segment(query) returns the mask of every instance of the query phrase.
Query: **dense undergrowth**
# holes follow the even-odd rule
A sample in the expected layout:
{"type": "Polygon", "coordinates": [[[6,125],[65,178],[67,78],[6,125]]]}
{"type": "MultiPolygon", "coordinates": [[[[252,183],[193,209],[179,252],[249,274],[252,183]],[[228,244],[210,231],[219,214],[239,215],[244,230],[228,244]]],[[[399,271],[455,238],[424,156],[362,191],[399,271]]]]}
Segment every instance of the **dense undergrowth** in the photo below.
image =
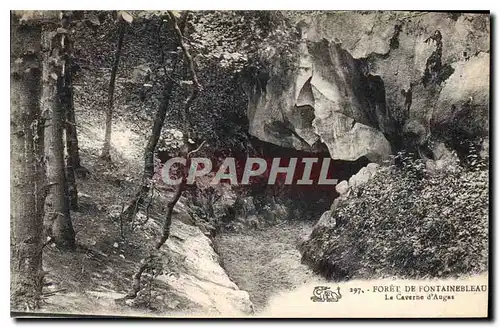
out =
{"type": "Polygon", "coordinates": [[[408,278],[450,277],[487,271],[488,265],[488,210],[489,206],[488,171],[484,162],[473,161],[474,165],[466,167],[451,163],[442,170],[430,172],[422,160],[403,159],[398,165],[383,168],[366,184],[354,189],[333,209],[328,223],[317,225],[308,240],[302,244],[303,261],[309,264],[313,269],[334,280],[396,276],[408,278]]]}

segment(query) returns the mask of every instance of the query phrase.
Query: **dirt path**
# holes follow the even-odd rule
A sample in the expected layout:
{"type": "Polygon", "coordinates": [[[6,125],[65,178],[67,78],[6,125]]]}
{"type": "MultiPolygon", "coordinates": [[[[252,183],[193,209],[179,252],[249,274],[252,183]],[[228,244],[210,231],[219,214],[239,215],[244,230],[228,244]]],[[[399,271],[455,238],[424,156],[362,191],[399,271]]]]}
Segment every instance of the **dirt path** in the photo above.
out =
{"type": "Polygon", "coordinates": [[[292,223],[284,223],[261,230],[250,230],[243,233],[222,233],[216,239],[217,250],[223,262],[223,266],[232,280],[243,290],[247,291],[257,313],[264,309],[271,295],[279,292],[288,291],[307,283],[321,279],[306,266],[300,263],[301,255],[297,247],[301,239],[307,237],[313,228],[313,223],[303,222],[294,222],[292,223]]]}

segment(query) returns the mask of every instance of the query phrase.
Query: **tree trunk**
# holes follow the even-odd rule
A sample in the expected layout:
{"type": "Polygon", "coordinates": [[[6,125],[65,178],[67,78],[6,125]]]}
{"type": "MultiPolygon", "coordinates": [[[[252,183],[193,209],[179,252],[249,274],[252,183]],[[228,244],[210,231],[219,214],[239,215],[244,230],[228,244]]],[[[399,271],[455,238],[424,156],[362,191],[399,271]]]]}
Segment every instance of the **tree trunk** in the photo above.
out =
{"type": "Polygon", "coordinates": [[[61,102],[65,114],[64,121],[66,148],[66,174],[68,186],[68,195],[71,210],[78,210],[78,194],[75,176],[75,172],[79,165],[78,144],[76,132],[74,109],[73,96],[72,71],[72,62],[71,58],[72,54],[72,42],[66,35],[66,41],[68,45],[66,48],[69,51],[66,51],[63,58],[64,62],[63,67],[64,68],[62,81],[61,94],[61,102]]]}
{"type": "Polygon", "coordinates": [[[41,66],[40,50],[41,28],[35,25],[20,24],[18,16],[11,12],[11,160],[11,309],[15,311],[30,311],[37,308],[43,284],[42,263],[42,230],[43,204],[39,204],[42,187],[40,179],[44,164],[43,159],[38,157],[41,133],[44,129],[41,121],[39,100],[40,92],[41,66]]]}
{"type": "MultiPolygon", "coordinates": [[[[141,186],[132,199],[125,208],[121,215],[122,220],[123,219],[131,220],[136,214],[139,208],[139,206],[143,204],[144,198],[150,190],[150,182],[154,174],[154,153],[156,149],[167,112],[169,108],[170,102],[174,89],[174,79],[166,77],[167,79],[163,87],[162,101],[154,119],[152,131],[145,149],[144,156],[144,168],[141,186]]],[[[177,55],[173,61],[172,72],[175,73],[179,59],[177,55]]],[[[158,39],[158,43],[164,62],[164,57],[163,46],[159,38],[158,39]]],[[[169,51],[176,51],[178,44],[174,43],[169,51]]],[[[160,25],[159,30],[161,29],[162,25],[160,25]]]]}
{"type": "Polygon", "coordinates": [[[64,57],[68,46],[66,32],[60,31],[53,36],[49,34],[44,34],[44,45],[48,48],[44,58],[43,91],[42,101],[44,114],[50,121],[50,125],[45,134],[45,151],[47,163],[47,178],[50,189],[45,203],[46,209],[44,224],[46,233],[53,238],[55,242],[60,248],[72,250],[75,248],[75,233],[73,229],[69,208],[68,188],[64,162],[64,151],[63,132],[65,117],[63,95],[65,79],[63,66],[65,62],[64,57]]]}
{"type": "Polygon", "coordinates": [[[186,148],[186,152],[185,157],[186,161],[186,165],[183,171],[182,182],[177,187],[174,195],[167,205],[167,212],[162,231],[162,236],[156,246],[159,250],[169,237],[173,210],[183,191],[186,183],[187,173],[190,166],[190,155],[200,149],[203,145],[203,142],[198,149],[191,151],[193,145],[189,142],[190,130],[189,121],[188,117],[190,109],[194,101],[197,97],[201,88],[201,86],[198,80],[193,60],[188,48],[186,46],[183,39],[184,38],[182,30],[179,26],[176,16],[173,12],[169,11],[168,14],[176,34],[184,56],[186,64],[189,69],[189,73],[191,76],[192,86],[191,93],[185,101],[182,108],[183,130],[183,137],[186,148]]]}
{"type": "Polygon", "coordinates": [[[111,73],[110,81],[108,91],[108,99],[106,115],[105,130],[105,138],[102,150],[101,158],[108,161],[111,161],[110,149],[111,135],[112,121],[112,117],[114,101],[114,94],[116,77],[118,69],[126,26],[126,23],[121,20],[119,22],[118,41],[111,73]]]}
{"type": "Polygon", "coordinates": [[[145,149],[144,158],[144,168],[141,186],[133,198],[122,212],[121,217],[129,220],[134,217],[138,210],[139,206],[143,204],[144,198],[150,190],[150,182],[154,174],[154,154],[166,116],[168,110],[174,87],[174,83],[170,80],[164,84],[163,95],[161,104],[155,116],[152,131],[145,149]]]}
{"type": "Polygon", "coordinates": [[[67,71],[65,75],[67,79],[66,83],[67,87],[67,91],[66,96],[67,96],[66,121],[66,126],[65,126],[67,141],[67,147],[68,155],[70,158],[73,169],[77,176],[81,177],[85,177],[88,172],[86,168],[82,166],[79,151],[79,146],[75,115],[74,102],[73,75],[73,61],[71,56],[69,56],[65,67],[67,71]]]}
{"type": "Polygon", "coordinates": [[[72,129],[67,127],[72,123],[66,122],[65,128],[65,132],[66,150],[67,148],[66,157],[66,175],[68,186],[68,190],[69,204],[72,211],[78,211],[78,193],[75,175],[75,169],[74,158],[71,153],[71,135],[70,130],[72,129]]]}
{"type": "Polygon", "coordinates": [[[78,136],[76,126],[76,121],[74,108],[73,93],[72,80],[68,83],[71,83],[71,88],[69,97],[70,97],[69,101],[70,106],[67,109],[67,121],[68,125],[66,126],[66,130],[68,134],[69,139],[68,148],[68,152],[72,158],[73,163],[75,171],[77,171],[82,168],[81,161],[79,154],[79,147],[78,136]]]}

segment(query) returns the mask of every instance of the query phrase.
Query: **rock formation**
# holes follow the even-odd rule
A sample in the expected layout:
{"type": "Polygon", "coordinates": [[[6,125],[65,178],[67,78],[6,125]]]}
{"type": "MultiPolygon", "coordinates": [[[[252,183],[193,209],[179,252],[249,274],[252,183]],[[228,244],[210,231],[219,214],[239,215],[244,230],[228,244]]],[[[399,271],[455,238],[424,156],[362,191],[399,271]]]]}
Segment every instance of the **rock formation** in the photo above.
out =
{"type": "Polygon", "coordinates": [[[248,116],[250,133],[260,139],[281,146],[310,151],[322,151],[326,147],[333,159],[352,160],[365,156],[373,162],[381,162],[396,150],[423,143],[432,135],[444,140],[456,138],[487,137],[489,130],[489,34],[490,24],[488,15],[478,14],[405,12],[311,12],[295,18],[301,37],[295,61],[288,69],[281,69],[278,63],[257,81],[249,94],[248,116]]]}

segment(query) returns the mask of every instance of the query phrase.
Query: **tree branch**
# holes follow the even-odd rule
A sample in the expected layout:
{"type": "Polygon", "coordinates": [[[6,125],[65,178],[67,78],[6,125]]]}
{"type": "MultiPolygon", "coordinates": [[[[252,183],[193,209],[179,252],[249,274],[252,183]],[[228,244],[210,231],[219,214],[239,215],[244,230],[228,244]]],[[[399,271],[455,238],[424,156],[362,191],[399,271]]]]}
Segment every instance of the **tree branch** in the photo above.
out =
{"type": "Polygon", "coordinates": [[[204,146],[205,142],[206,141],[203,141],[200,146],[196,149],[189,152],[188,151],[187,158],[190,158],[191,155],[199,151],[204,146]]]}
{"type": "Polygon", "coordinates": [[[175,15],[172,11],[168,11],[169,17],[172,22],[174,29],[179,40],[180,45],[187,62],[190,71],[192,76],[193,86],[194,91],[198,92],[202,88],[199,82],[195,71],[194,62],[191,55],[184,42],[183,34],[178,25],[177,19],[175,15]]]}
{"type": "MultiPolygon", "coordinates": [[[[176,16],[172,11],[168,11],[168,14],[178,38],[178,40],[182,50],[191,74],[192,88],[191,93],[185,101],[182,113],[183,123],[183,138],[185,143],[189,148],[189,124],[187,116],[193,102],[201,89],[201,86],[198,81],[192,57],[184,42],[183,34],[178,25],[176,16]]],[[[180,198],[186,182],[187,174],[187,169],[190,165],[189,159],[190,155],[200,150],[204,143],[204,142],[196,149],[191,151],[187,151],[185,156],[186,160],[186,165],[183,174],[181,183],[177,185],[174,195],[167,205],[167,212],[164,223],[162,236],[156,246],[156,249],[160,249],[169,237],[172,218],[173,209],[180,198]]]]}
{"type": "Polygon", "coordinates": [[[184,105],[182,112],[184,139],[185,143],[189,145],[188,141],[190,137],[190,134],[187,116],[188,116],[191,105],[198,95],[199,91],[201,90],[201,86],[196,75],[194,62],[190,53],[184,41],[183,34],[178,25],[177,19],[175,15],[172,11],[168,11],[169,18],[171,21],[175,32],[178,38],[178,40],[185,58],[190,72],[191,74],[192,88],[190,96],[185,100],[184,105]]]}

